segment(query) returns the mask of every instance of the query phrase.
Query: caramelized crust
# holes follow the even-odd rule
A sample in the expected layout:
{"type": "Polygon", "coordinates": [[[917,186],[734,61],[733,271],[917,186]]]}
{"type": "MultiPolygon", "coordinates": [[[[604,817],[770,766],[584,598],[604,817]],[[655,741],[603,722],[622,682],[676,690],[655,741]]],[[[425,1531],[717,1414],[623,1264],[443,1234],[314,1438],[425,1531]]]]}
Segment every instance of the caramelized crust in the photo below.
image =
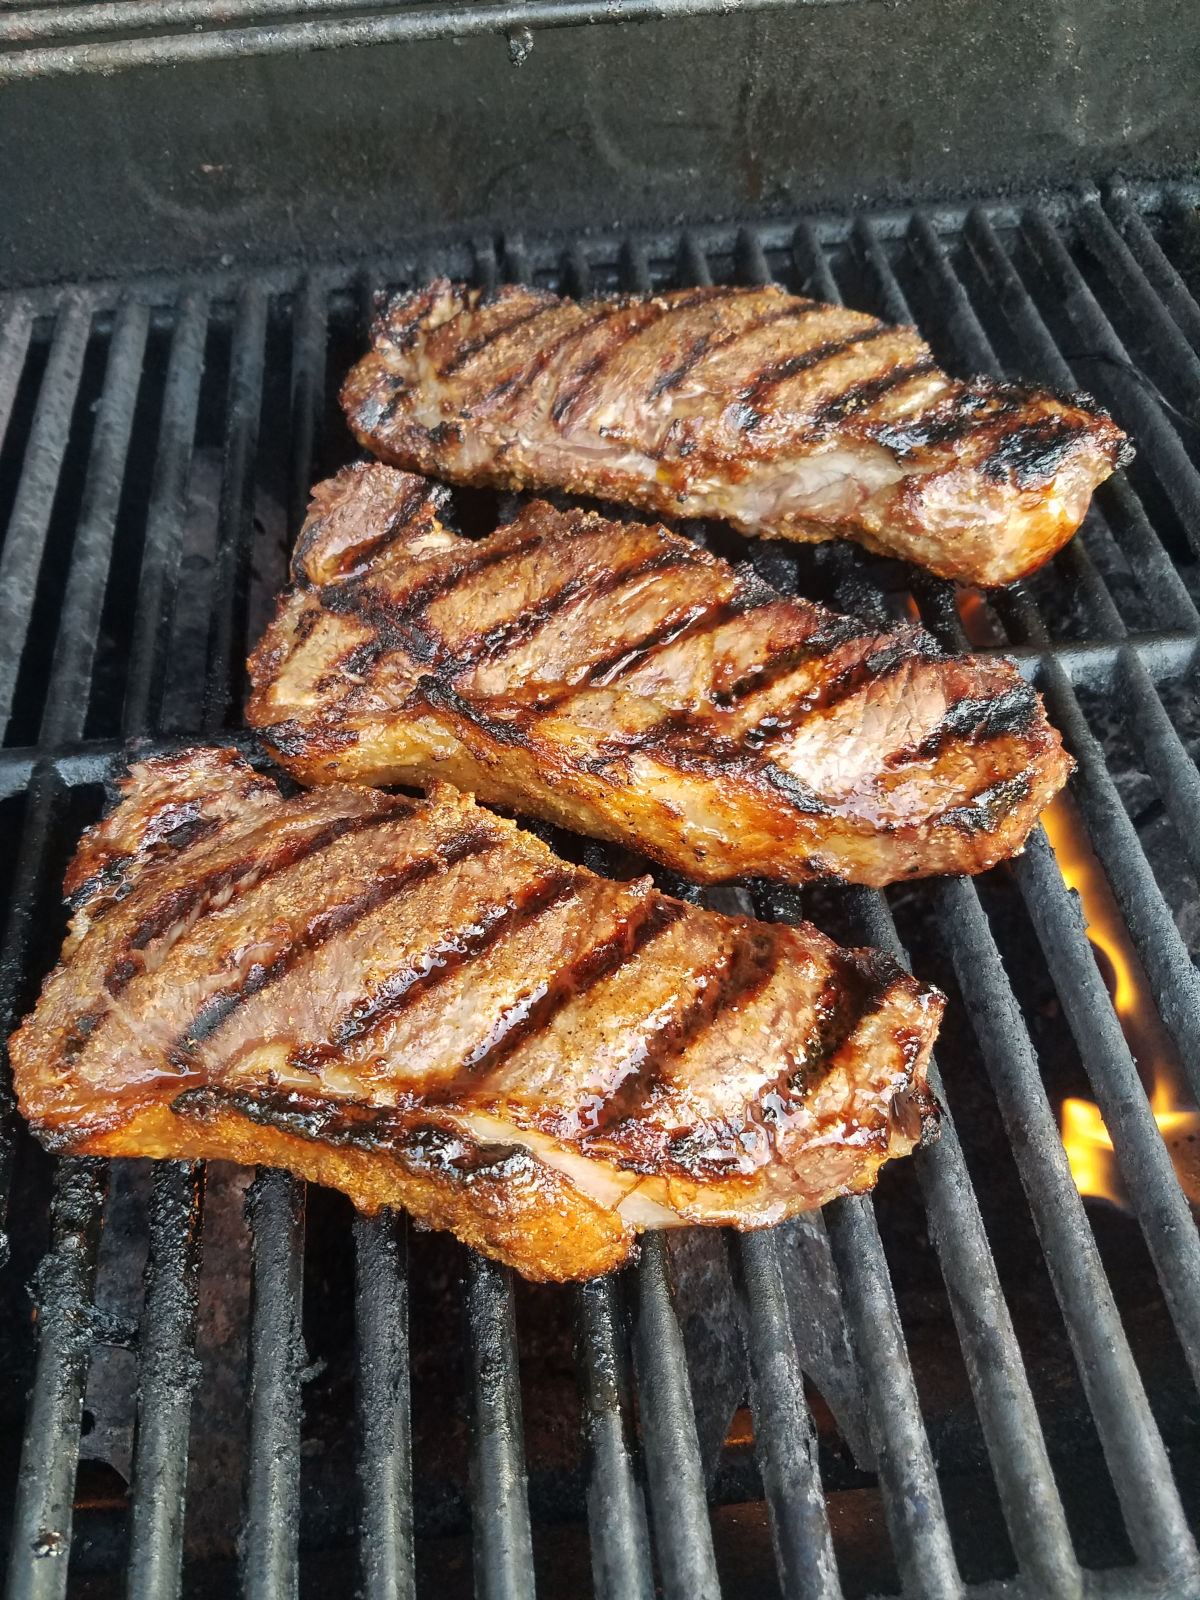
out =
{"type": "Polygon", "coordinates": [[[913,328],[888,326],[865,314],[788,295],[779,287],[712,287],[578,303],[512,284],[487,295],[444,280],[396,299],[376,325],[372,350],[349,372],[341,403],[358,440],[387,463],[460,483],[562,489],[629,503],[656,514],[723,517],[744,533],[812,541],[844,536],[950,577],[985,586],[1007,583],[1040,567],[1077,529],[1096,486],[1133,455],[1124,435],[1087,395],[1068,398],[979,378],[965,384],[942,373],[913,328]]]}
{"type": "Polygon", "coordinates": [[[787,598],[659,525],[619,524],[533,502],[512,523],[477,543],[451,535],[437,521],[440,491],[382,465],[359,465],[318,486],[293,562],[295,584],[249,663],[254,691],[246,714],[278,760],[303,782],[421,783],[441,777],[488,800],[635,848],[701,882],[756,875],[797,882],[824,874],[878,886],[917,873],[977,873],[1016,851],[1072,766],[1034,691],[1004,659],[944,658],[927,634],[908,626],[884,634],[800,600],[787,598]]]}
{"type": "Polygon", "coordinates": [[[642,1228],[693,1222],[759,1227],[871,1184],[883,1160],[909,1151],[936,1117],[924,1078],[944,999],[877,952],[842,950],[815,930],[724,918],[657,894],[649,879],[616,884],[558,860],[542,843],[443,784],[424,802],[341,785],[285,800],[230,750],[196,750],[134,766],[116,812],[86,836],[68,876],[76,901],[62,960],[10,1045],[20,1109],[52,1150],[272,1163],[343,1190],[364,1210],[393,1204],[538,1278],[586,1277],[622,1263],[642,1228]]]}

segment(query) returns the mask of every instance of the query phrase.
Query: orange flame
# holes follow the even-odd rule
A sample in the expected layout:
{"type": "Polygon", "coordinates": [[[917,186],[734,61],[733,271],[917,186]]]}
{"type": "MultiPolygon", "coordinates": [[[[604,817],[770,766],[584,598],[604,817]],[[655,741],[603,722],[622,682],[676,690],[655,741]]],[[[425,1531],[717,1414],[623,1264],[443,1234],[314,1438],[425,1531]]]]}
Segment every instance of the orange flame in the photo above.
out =
{"type": "Polygon", "coordinates": [[[995,627],[989,615],[985,597],[979,589],[968,586],[959,586],[957,594],[957,606],[969,644],[980,646],[987,646],[997,643],[995,627]]]}
{"type": "MultiPolygon", "coordinates": [[[[1190,1150],[1200,1126],[1200,1113],[1188,1107],[1178,1056],[1154,1006],[1145,972],[1128,936],[1118,908],[1073,802],[1061,792],[1041,817],[1065,883],[1079,893],[1090,940],[1107,983],[1122,1030],[1144,1082],[1148,1082],[1151,1107],[1190,1198],[1196,1193],[1190,1150]]],[[[1062,1108],[1062,1138],[1079,1193],[1104,1198],[1122,1207],[1128,1205],[1109,1134],[1097,1105],[1080,1099],[1065,1099],[1062,1108]]]]}

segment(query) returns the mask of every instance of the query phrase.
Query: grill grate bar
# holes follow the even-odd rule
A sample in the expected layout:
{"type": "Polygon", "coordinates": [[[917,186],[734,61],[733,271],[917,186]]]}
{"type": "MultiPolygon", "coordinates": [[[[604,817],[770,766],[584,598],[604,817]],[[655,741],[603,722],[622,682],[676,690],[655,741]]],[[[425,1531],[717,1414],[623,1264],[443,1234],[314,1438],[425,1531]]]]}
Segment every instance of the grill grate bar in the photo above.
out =
{"type": "Polygon", "coordinates": [[[831,1248],[841,1285],[847,1325],[864,1388],[871,1439],[877,1455],[879,1480],[890,1534],[904,1591],[929,1600],[951,1600],[964,1592],[949,1534],[939,1485],[874,1213],[867,1198],[853,1197],[833,1201],[824,1211],[831,1248]]]}
{"type": "Polygon", "coordinates": [[[84,362],[90,327],[90,302],[81,292],[66,298],[56,323],[17,492],[0,560],[0,725],[8,725],[35,596],[39,572],[84,362]]]}
{"type": "Polygon", "coordinates": [[[524,1451],[514,1294],[511,1270],[471,1252],[467,1260],[464,1290],[469,1378],[473,1402],[471,1421],[471,1491],[476,1593],[480,1600],[532,1600],[534,1585],[532,1541],[524,1451]]]}
{"type": "Polygon", "coordinates": [[[1067,1329],[1134,1551],[1152,1574],[1191,1582],[1198,1576],[1197,1557],[1169,1467],[1055,1123],[1023,1017],[1009,985],[975,887],[968,880],[948,880],[936,892],[942,924],[963,999],[985,1061],[1067,1329]]]}
{"type": "MultiPolygon", "coordinates": [[[[929,1080],[943,1113],[938,1141],[913,1153],[933,1241],[939,1260],[1014,1552],[1032,1593],[1045,1597],[1077,1595],[1080,1573],[1021,1354],[976,1197],[937,1067],[932,1065],[929,1080]]],[[[908,966],[887,901],[880,891],[855,889],[849,893],[860,936],[908,966]]]]}
{"type": "Polygon", "coordinates": [[[747,1356],[755,1446],[767,1501],[781,1593],[797,1600],[840,1600],[842,1593],[818,1465],[816,1432],[804,1393],[804,1376],[797,1356],[775,1236],[765,1232],[738,1236],[734,1248],[741,1329],[747,1356]]]}
{"type": "Polygon", "coordinates": [[[1065,885],[1044,830],[1039,826],[1030,838],[1025,855],[1014,862],[1014,872],[1107,1127],[1193,1377],[1200,1383],[1200,1239],[1087,938],[1081,907],[1065,885]]]}
{"type": "Polygon", "coordinates": [[[312,276],[305,279],[296,301],[293,335],[291,436],[292,440],[292,472],[289,486],[288,529],[290,540],[294,540],[303,522],[312,485],[310,467],[318,441],[319,403],[324,391],[326,372],[327,293],[321,279],[312,276]]]}
{"type": "Polygon", "coordinates": [[[0,449],[3,445],[33,330],[34,319],[32,307],[24,298],[15,298],[8,302],[0,327],[0,449]]]}
{"type": "Polygon", "coordinates": [[[100,1160],[64,1159],[57,1171],[52,1211],[50,1249],[39,1266],[36,1286],[39,1332],[37,1369],[28,1407],[12,1529],[6,1600],[59,1600],[66,1595],[73,1515],[73,1493],[91,1340],[90,1313],[108,1166],[100,1160]]]}
{"type": "Polygon", "coordinates": [[[48,746],[83,737],[114,536],[149,326],[149,306],[127,301],[116,314],[103,390],[100,400],[82,505],[59,622],[58,635],[39,739],[48,746]]]}
{"type": "Polygon", "coordinates": [[[1200,359],[1187,342],[1177,322],[1164,305],[1101,205],[1098,194],[1084,198],[1077,215],[1083,239],[1136,316],[1140,326],[1153,336],[1146,342],[1174,380],[1190,411],[1200,409],[1200,359]]]}
{"type": "Polygon", "coordinates": [[[202,1165],[164,1162],[156,1166],[149,1212],[150,1247],[139,1339],[139,1395],[132,1486],[128,1600],[172,1600],[180,1589],[192,1398],[200,1375],[194,1356],[203,1210],[204,1171],[202,1165]]]}
{"type": "Polygon", "coordinates": [[[1052,282],[1072,323],[1087,342],[1091,387],[1108,394],[1136,431],[1147,458],[1154,463],[1156,473],[1194,547],[1200,536],[1200,477],[1179,437],[1156,400],[1133,374],[1139,372],[1090,290],[1044,211],[1035,205],[1023,214],[1021,228],[1040,266],[1052,282]]]}
{"type": "Polygon", "coordinates": [[[635,1274],[634,1359],[643,1448],[646,1462],[653,1530],[664,1600],[719,1600],[720,1591],[685,1351],[671,1296],[665,1239],[658,1231],[643,1236],[640,1262],[635,1274]]]}
{"type": "Polygon", "coordinates": [[[198,290],[184,293],[179,302],[168,361],[157,450],[147,518],[128,671],[123,723],[126,736],[142,734],[157,725],[162,683],[162,665],[180,556],[180,545],[186,512],[189,474],[204,363],[209,307],[208,297],[198,290]]]}
{"type": "Polygon", "coordinates": [[[1106,205],[1123,242],[1182,331],[1196,349],[1200,349],[1200,308],[1183,279],[1154,239],[1136,209],[1124,185],[1114,185],[1107,196],[1106,205]]]}
{"type": "Polygon", "coordinates": [[[260,1168],[247,1195],[247,1216],[251,1231],[252,1268],[250,1333],[249,1458],[245,1520],[241,1540],[242,1584],[247,1600],[294,1600],[298,1592],[298,1561],[301,1385],[305,1359],[301,1327],[305,1186],[286,1172],[260,1168]]]}
{"type": "Polygon", "coordinates": [[[245,656],[246,613],[254,480],[253,469],[257,449],[265,356],[267,297],[260,284],[251,279],[239,292],[229,383],[228,420],[218,518],[218,540],[214,578],[204,725],[209,734],[220,730],[227,719],[241,672],[240,656],[245,656]]]}
{"type": "Polygon", "coordinates": [[[595,1600],[653,1600],[655,1591],[644,1497],[635,1469],[627,1347],[619,1309],[615,1281],[611,1275],[581,1284],[575,1292],[577,1366],[580,1372],[584,1412],[583,1423],[588,1472],[587,1505],[595,1600]]]}
{"type": "Polygon", "coordinates": [[[359,1540],[364,1600],[413,1600],[416,1595],[412,1511],[413,1476],[411,1434],[408,1327],[407,1245],[404,1217],[385,1209],[374,1219],[358,1214],[353,1223],[356,1257],[355,1303],[358,1350],[360,1452],[358,1462],[362,1504],[359,1540]]]}

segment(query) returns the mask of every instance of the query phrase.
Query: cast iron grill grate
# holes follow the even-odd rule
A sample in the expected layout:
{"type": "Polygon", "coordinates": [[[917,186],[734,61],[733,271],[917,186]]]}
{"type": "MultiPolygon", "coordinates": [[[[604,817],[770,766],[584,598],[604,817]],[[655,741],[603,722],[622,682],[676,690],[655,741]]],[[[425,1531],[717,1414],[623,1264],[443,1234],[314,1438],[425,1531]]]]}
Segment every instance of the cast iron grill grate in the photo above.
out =
{"type": "MultiPolygon", "coordinates": [[[[31,1000],[62,935],[56,888],[81,824],[95,816],[130,739],[145,751],[212,737],[241,744],[242,665],[314,480],[351,453],[333,398],[379,292],[445,271],[487,283],[514,277],[576,291],[715,279],[767,280],[920,324],[954,371],[1006,371],[1100,394],[1139,441],[1140,461],[1101,491],[1081,535],[1036,580],[975,604],[974,621],[1036,681],[1080,766],[1071,790],[1193,1091],[1200,1099],[1200,973],[1143,843],[1098,733],[1098,704],[1116,710],[1172,840],[1180,882],[1200,873],[1200,779],[1188,745],[1200,531],[1200,312],[1192,295],[1198,234],[1191,192],[1113,192],[1050,202],[628,237],[482,241],[349,269],[45,289],[0,300],[0,714],[0,813],[12,842],[0,867],[9,908],[0,961],[4,1029],[31,1000]]],[[[949,1110],[941,1142],[886,1175],[877,1200],[845,1199],[825,1209],[824,1228],[865,1407],[870,1490],[887,1526],[881,1563],[863,1565],[834,1480],[827,1420],[786,1284],[790,1235],[719,1236],[717,1273],[736,1318],[755,1457],[740,1494],[703,1450],[698,1416],[710,1378],[676,1311],[668,1242],[651,1235],[631,1273],[531,1300],[503,1269],[445,1246],[462,1281],[474,1582],[481,1596],[514,1597],[542,1593],[572,1593],[528,1488],[521,1406],[539,1402],[520,1366],[516,1312],[553,1306],[575,1326],[574,1379],[584,1434],[575,1514],[587,1525],[594,1593],[614,1598],[864,1594],[1177,1595],[1199,1593],[1195,1380],[1200,1379],[1200,1240],[1070,892],[1041,829],[1020,861],[979,881],[939,880],[892,893],[820,889],[802,898],[833,933],[905,952],[952,991],[943,1051],[949,1110]],[[1107,1122],[1136,1223],[1084,1210],[1057,1132],[1056,1103],[1084,1074],[1107,1122]],[[953,1437],[936,1416],[920,1296],[936,1297],[954,1331],[988,1515],[961,1498],[953,1437]],[[1002,1130],[994,1169],[975,1117],[1002,1130]],[[750,1507],[734,1541],[723,1501],[750,1507]],[[1064,1413],[1054,1383],[1080,1396],[1064,1413]]],[[[206,1245],[203,1171],[164,1162],[150,1180],[141,1314],[115,1314],[94,1292],[113,1206],[104,1162],[45,1162],[7,1114],[0,1152],[13,1256],[0,1281],[6,1416],[26,1418],[0,1453],[11,1597],[174,1593],[226,1593],[231,1575],[183,1563],[200,1278],[206,1245]],[[136,1364],[137,1423],[128,1493],[118,1485],[107,1545],[77,1474],[88,1376],[111,1351],[136,1364]],[[92,1531],[72,1548],[73,1506],[92,1531]]],[[[317,1564],[307,1531],[320,1514],[302,1448],[322,1359],[310,1364],[305,1192],[285,1174],[260,1172],[248,1195],[252,1282],[240,1567],[243,1592],[258,1597],[361,1592],[373,1600],[418,1593],[413,1517],[424,1470],[412,1436],[409,1255],[424,1248],[396,1217],[334,1219],[341,1252],[353,1233],[357,1489],[348,1497],[360,1558],[317,1564]]],[[[847,549],[748,548],[716,529],[695,530],[771,576],[875,616],[918,614],[948,648],[965,648],[964,611],[951,586],[847,549]]],[[[751,886],[760,913],[796,916],[802,897],[751,886]]],[[[426,1558],[419,1592],[453,1593],[451,1571],[426,1558]]]]}

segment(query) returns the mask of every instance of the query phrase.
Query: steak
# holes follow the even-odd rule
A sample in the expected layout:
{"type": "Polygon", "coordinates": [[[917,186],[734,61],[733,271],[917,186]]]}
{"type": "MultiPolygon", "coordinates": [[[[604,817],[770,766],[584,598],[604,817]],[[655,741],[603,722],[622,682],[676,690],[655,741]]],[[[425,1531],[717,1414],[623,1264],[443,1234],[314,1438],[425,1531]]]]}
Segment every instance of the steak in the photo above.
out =
{"type": "Polygon", "coordinates": [[[85,836],[66,877],[73,913],[61,960],[10,1046],[20,1107],[45,1145],[58,1152],[263,1162],[340,1189],[367,1212],[392,1204],[537,1278],[579,1278],[606,1271],[628,1258],[640,1230],[689,1222],[757,1228],[871,1185],[883,1160],[909,1152],[937,1118],[924,1078],[944,999],[877,951],[841,949],[815,930],[726,917],[662,896],[646,878],[616,883],[558,859],[543,843],[444,784],[422,800],[340,785],[286,799],[232,750],[199,749],[134,765],[117,809],[85,836]]]}
{"type": "Polygon", "coordinates": [[[978,378],[965,384],[942,373],[914,328],[887,325],[863,313],[788,295],[780,287],[711,287],[579,303],[534,289],[507,285],[487,295],[444,280],[396,299],[375,325],[373,347],[346,378],[341,401],[359,442],[390,464],[463,484],[562,489],[630,504],[655,514],[724,518],[745,534],[812,541],[844,537],[955,579],[986,586],[1008,583],[1043,565],[1076,531],[1095,487],[1133,455],[1123,434],[1095,402],[978,378]]]}
{"type": "Polygon", "coordinates": [[[976,873],[1017,850],[1072,766],[1032,687],[1003,658],[945,657],[927,634],[911,625],[884,632],[778,592],[660,525],[617,524],[585,511],[560,512],[536,501],[489,537],[473,543],[448,532],[438,519],[442,490],[380,465],[359,465],[318,486],[293,559],[294,585],[252,657],[249,719],[279,762],[304,783],[421,784],[440,777],[495,803],[631,847],[702,883],[754,876],[798,882],[824,874],[876,886],[921,873],[976,873]]]}

